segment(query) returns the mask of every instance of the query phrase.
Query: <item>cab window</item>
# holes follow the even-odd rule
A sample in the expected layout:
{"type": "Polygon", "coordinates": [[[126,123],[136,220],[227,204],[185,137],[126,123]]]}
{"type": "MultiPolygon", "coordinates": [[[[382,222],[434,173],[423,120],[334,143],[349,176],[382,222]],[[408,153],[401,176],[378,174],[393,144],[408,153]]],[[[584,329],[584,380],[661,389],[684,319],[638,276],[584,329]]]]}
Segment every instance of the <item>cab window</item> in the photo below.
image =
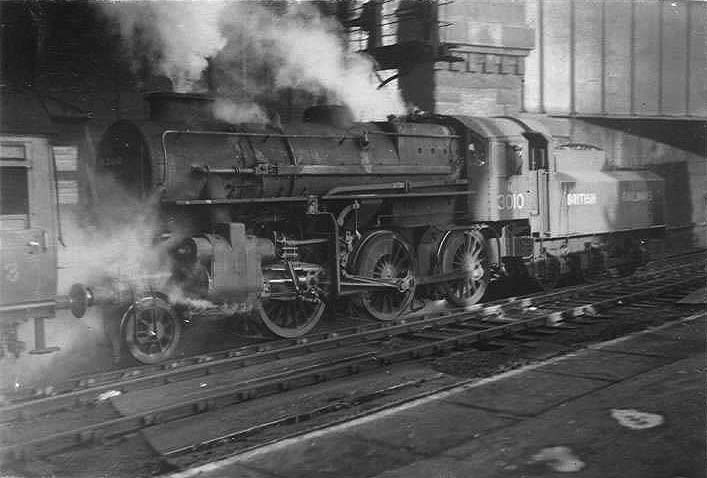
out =
{"type": "Polygon", "coordinates": [[[523,147],[521,144],[507,143],[505,144],[506,154],[506,176],[523,175],[523,147]]]}
{"type": "Polygon", "coordinates": [[[548,143],[546,138],[542,134],[534,132],[527,132],[523,134],[528,141],[528,159],[529,161],[528,166],[529,170],[548,170],[549,164],[548,166],[547,150],[548,143]]]}
{"type": "Polygon", "coordinates": [[[487,165],[487,158],[485,149],[481,142],[474,142],[469,143],[467,148],[468,152],[468,160],[472,166],[481,167],[487,165]]]}
{"type": "Polygon", "coordinates": [[[27,161],[25,144],[3,143],[0,146],[0,229],[23,229],[29,227],[29,196],[28,177],[29,165],[27,161]]]}

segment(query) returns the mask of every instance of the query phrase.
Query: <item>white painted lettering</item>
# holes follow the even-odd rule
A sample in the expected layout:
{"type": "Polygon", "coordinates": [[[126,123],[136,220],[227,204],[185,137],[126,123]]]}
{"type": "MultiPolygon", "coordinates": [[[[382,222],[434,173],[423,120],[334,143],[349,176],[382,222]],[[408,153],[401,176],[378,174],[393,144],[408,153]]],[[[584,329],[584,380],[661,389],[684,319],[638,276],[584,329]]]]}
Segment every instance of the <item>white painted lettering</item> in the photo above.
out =
{"type": "Polygon", "coordinates": [[[593,205],[597,203],[597,195],[594,193],[568,193],[566,197],[568,206],[587,205],[593,205]]]}

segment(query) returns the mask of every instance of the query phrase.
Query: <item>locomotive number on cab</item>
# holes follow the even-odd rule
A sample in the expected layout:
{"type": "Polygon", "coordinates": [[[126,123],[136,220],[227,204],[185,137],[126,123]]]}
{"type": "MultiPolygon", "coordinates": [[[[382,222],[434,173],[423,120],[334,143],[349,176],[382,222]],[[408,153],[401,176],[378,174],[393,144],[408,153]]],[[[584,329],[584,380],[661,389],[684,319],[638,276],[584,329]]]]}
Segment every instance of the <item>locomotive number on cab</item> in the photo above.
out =
{"type": "Polygon", "coordinates": [[[523,193],[510,193],[506,194],[500,194],[497,196],[498,208],[499,210],[503,210],[522,209],[525,205],[525,199],[523,193]]]}

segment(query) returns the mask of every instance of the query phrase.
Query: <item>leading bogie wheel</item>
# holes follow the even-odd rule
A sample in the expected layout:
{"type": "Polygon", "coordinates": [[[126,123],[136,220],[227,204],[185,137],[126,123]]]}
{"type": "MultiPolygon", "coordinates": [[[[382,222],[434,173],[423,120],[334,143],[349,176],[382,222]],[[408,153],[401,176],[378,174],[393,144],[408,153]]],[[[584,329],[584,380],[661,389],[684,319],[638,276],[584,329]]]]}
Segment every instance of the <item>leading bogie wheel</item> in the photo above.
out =
{"type": "Polygon", "coordinates": [[[464,277],[450,282],[446,285],[446,299],[455,306],[463,307],[472,305],[480,301],[488,289],[491,263],[487,241],[483,234],[477,230],[451,232],[445,243],[440,259],[440,266],[442,274],[463,272],[464,277]]]}
{"type": "Polygon", "coordinates": [[[355,275],[376,279],[404,279],[404,286],[399,289],[382,287],[363,293],[360,297],[360,303],[367,313],[374,318],[383,321],[393,320],[408,310],[414,297],[414,257],[408,244],[401,236],[391,231],[375,231],[362,241],[354,261],[355,275]]]}
{"type": "Polygon", "coordinates": [[[140,300],[131,305],[123,316],[123,337],[127,348],[132,357],[139,362],[147,364],[159,363],[173,356],[178,345],[181,334],[182,326],[181,320],[175,315],[173,310],[167,302],[159,297],[148,297],[140,300]]]}

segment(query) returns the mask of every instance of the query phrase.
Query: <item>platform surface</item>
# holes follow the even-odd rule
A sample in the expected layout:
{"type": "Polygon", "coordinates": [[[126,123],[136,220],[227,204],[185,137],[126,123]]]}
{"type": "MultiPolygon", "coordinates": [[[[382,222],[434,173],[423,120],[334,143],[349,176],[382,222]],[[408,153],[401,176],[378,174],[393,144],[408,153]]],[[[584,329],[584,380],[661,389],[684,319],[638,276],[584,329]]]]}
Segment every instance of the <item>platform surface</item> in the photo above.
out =
{"type": "Polygon", "coordinates": [[[285,477],[472,478],[510,477],[675,478],[701,478],[706,476],[705,445],[705,315],[690,320],[590,347],[574,354],[489,379],[403,407],[173,475],[178,476],[218,477],[229,476],[261,478],[285,477]]]}

